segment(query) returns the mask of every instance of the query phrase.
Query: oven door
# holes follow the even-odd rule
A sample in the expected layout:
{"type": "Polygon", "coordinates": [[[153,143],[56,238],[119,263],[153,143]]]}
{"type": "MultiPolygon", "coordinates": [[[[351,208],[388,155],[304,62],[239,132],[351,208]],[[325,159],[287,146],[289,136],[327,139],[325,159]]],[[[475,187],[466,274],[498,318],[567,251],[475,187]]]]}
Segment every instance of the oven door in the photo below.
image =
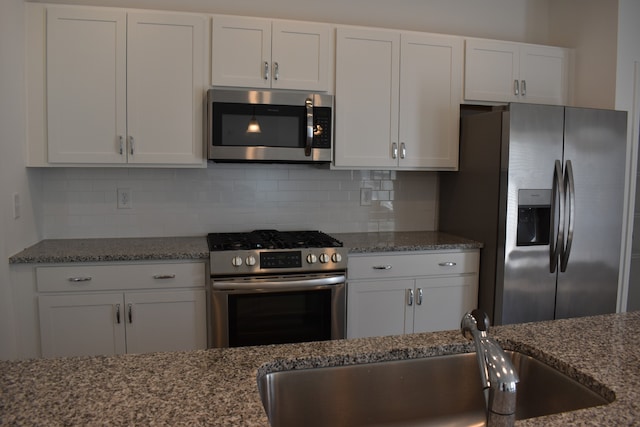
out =
{"type": "Polygon", "coordinates": [[[212,286],[212,347],[234,347],[256,345],[290,343],[344,338],[346,329],[345,324],[346,299],[345,278],[344,274],[317,274],[309,275],[256,277],[213,279],[212,286]]]}

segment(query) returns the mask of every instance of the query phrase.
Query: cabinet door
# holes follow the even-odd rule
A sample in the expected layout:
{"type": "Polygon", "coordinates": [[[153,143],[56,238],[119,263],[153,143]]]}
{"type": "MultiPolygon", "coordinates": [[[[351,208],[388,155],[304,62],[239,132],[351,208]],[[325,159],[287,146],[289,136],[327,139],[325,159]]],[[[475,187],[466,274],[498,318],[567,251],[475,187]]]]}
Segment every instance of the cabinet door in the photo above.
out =
{"type": "Polygon", "coordinates": [[[394,335],[409,333],[413,330],[413,306],[408,304],[409,293],[413,290],[414,280],[387,280],[383,281],[348,282],[347,333],[347,338],[351,338],[375,336],[394,335]]]}
{"type": "Polygon", "coordinates": [[[212,34],[212,85],[251,87],[270,87],[271,65],[271,21],[266,19],[225,16],[214,16],[212,34]]]}
{"type": "Polygon", "coordinates": [[[518,101],[515,92],[515,82],[519,80],[520,71],[519,52],[519,44],[513,43],[484,40],[467,40],[465,51],[465,84],[464,97],[468,100],[474,100],[505,102],[518,101]]]}
{"type": "Polygon", "coordinates": [[[399,167],[416,168],[456,169],[458,162],[459,106],[462,99],[462,40],[455,37],[415,34],[402,34],[400,77],[400,116],[399,120],[400,138],[399,167]]]}
{"type": "Polygon", "coordinates": [[[127,353],[142,353],[158,351],[180,351],[206,348],[207,344],[206,335],[206,299],[204,290],[183,290],[179,291],[137,292],[125,292],[126,316],[127,353]]]}
{"type": "Polygon", "coordinates": [[[130,163],[183,164],[200,164],[204,162],[202,129],[203,111],[203,94],[206,86],[205,77],[206,21],[204,17],[193,15],[146,13],[129,13],[128,20],[128,129],[129,141],[128,154],[130,163]]]}
{"type": "Polygon", "coordinates": [[[467,275],[463,276],[456,276],[433,278],[423,278],[416,280],[416,302],[414,314],[414,332],[425,332],[458,329],[463,315],[468,311],[477,308],[477,287],[478,279],[477,275],[467,275]],[[420,301],[420,292],[423,296],[420,301]]]}
{"type": "Polygon", "coordinates": [[[42,356],[46,357],[123,354],[125,350],[124,306],[122,293],[107,294],[46,295],[38,297],[42,356]]]}
{"type": "Polygon", "coordinates": [[[398,146],[399,74],[400,48],[400,33],[378,30],[339,28],[337,32],[336,61],[336,74],[335,123],[336,133],[334,153],[334,164],[339,167],[367,168],[372,167],[389,168],[397,166],[397,159],[393,155],[393,148],[398,146]]]}
{"type": "Polygon", "coordinates": [[[53,163],[125,163],[126,158],[123,146],[126,130],[126,12],[114,10],[56,7],[49,7],[47,11],[47,32],[46,53],[48,162],[53,163]]]}
{"type": "Polygon", "coordinates": [[[562,105],[566,104],[568,97],[568,55],[565,49],[555,47],[523,45],[520,50],[520,81],[521,100],[525,102],[562,105]]]}
{"type": "Polygon", "coordinates": [[[329,91],[329,67],[332,62],[330,56],[330,26],[325,24],[305,23],[286,21],[274,21],[272,28],[272,68],[271,83],[273,88],[325,91],[329,91]]]}

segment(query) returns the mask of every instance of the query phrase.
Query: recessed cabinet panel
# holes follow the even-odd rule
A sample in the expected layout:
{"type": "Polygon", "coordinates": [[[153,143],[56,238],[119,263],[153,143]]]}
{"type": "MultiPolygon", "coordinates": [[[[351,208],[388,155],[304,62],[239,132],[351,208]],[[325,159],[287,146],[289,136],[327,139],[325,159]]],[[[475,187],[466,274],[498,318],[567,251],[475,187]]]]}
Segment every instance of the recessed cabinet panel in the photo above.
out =
{"type": "Polygon", "coordinates": [[[128,48],[127,53],[128,75],[128,111],[129,163],[182,164],[200,164],[203,158],[203,142],[202,125],[205,58],[203,54],[205,37],[205,21],[203,17],[181,16],[147,13],[128,13],[128,48]]]}
{"type": "Polygon", "coordinates": [[[392,149],[394,143],[398,146],[399,72],[400,44],[400,33],[377,30],[367,30],[339,28],[337,35],[336,70],[336,124],[335,165],[345,167],[376,167],[391,168],[397,165],[397,158],[393,157],[392,149]]]}
{"type": "Polygon", "coordinates": [[[39,308],[42,357],[78,356],[122,354],[126,352],[124,322],[124,311],[123,297],[121,293],[114,294],[84,294],[62,295],[43,295],[38,298],[39,308]]]}
{"type": "Polygon", "coordinates": [[[204,289],[196,290],[149,292],[138,293],[130,292],[125,294],[127,353],[141,353],[157,351],[182,351],[206,348],[206,301],[204,289]]]}
{"type": "Polygon", "coordinates": [[[77,163],[126,163],[126,153],[120,153],[121,138],[126,138],[126,13],[122,11],[109,11],[80,8],[49,8],[47,12],[46,54],[48,159],[50,163],[66,162],[77,163]]]}
{"type": "Polygon", "coordinates": [[[525,82],[525,97],[527,102],[538,103],[545,103],[561,105],[566,103],[568,96],[568,65],[567,54],[565,50],[559,48],[543,46],[527,46],[521,49],[520,62],[520,70],[521,80],[525,82]]]}
{"type": "Polygon", "coordinates": [[[271,21],[258,18],[235,17],[227,16],[213,16],[212,46],[212,85],[233,86],[270,87],[270,79],[266,78],[270,67],[271,49],[271,21]]]}

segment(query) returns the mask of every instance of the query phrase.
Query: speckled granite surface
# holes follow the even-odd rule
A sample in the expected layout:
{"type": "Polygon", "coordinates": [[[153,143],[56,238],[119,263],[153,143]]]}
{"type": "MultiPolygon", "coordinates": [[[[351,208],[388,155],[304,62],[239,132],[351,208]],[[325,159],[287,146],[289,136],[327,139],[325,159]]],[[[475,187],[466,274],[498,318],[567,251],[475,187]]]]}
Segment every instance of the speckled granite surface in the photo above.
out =
{"type": "MultiPolygon", "coordinates": [[[[380,361],[471,351],[471,347],[456,330],[436,333],[312,343],[154,354],[0,362],[0,425],[190,425],[225,426],[268,426],[257,389],[257,376],[276,370],[380,361]]],[[[607,405],[515,422],[517,426],[637,426],[640,422],[640,312],[498,327],[491,331],[507,349],[518,350],[544,360],[615,401],[607,405]]]]}
{"type": "Polygon", "coordinates": [[[54,263],[77,262],[126,261],[150,260],[187,259],[209,259],[209,251],[205,237],[159,237],[157,238],[117,238],[73,239],[54,239],[44,240],[10,257],[9,262],[14,264],[19,263],[54,263]]]}
{"type": "MultiPolygon", "coordinates": [[[[68,239],[54,239],[44,240],[10,257],[9,262],[13,264],[26,263],[54,263],[79,262],[125,261],[183,259],[209,259],[206,237],[197,237],[118,238],[68,239]]],[[[352,233],[331,234],[336,238],[342,241],[351,253],[360,253],[390,251],[412,251],[442,249],[460,249],[481,248],[481,243],[448,234],[431,231],[412,232],[352,233]]]]}
{"type": "Polygon", "coordinates": [[[336,233],[331,235],[342,242],[349,249],[349,253],[361,253],[395,251],[415,251],[430,250],[453,249],[473,249],[482,248],[482,243],[449,234],[433,231],[413,231],[411,232],[381,232],[359,233],[336,233]]]}

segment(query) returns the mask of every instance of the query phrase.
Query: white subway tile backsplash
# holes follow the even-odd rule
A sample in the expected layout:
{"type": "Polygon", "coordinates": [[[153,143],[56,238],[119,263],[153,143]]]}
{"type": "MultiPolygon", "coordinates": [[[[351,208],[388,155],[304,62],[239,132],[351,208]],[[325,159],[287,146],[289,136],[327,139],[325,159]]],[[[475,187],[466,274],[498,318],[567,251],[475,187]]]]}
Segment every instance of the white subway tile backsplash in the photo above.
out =
{"type": "Polygon", "coordinates": [[[437,174],[428,172],[358,171],[335,170],[311,165],[211,164],[205,169],[56,168],[43,170],[43,234],[45,238],[108,237],[136,237],[170,235],[203,235],[208,232],[243,231],[260,228],[295,229],[315,229],[330,232],[434,230],[436,223],[437,174]],[[117,209],[117,188],[129,188],[132,192],[132,209],[117,209]],[[360,188],[372,188],[373,202],[368,206],[360,206],[360,188]]]}

